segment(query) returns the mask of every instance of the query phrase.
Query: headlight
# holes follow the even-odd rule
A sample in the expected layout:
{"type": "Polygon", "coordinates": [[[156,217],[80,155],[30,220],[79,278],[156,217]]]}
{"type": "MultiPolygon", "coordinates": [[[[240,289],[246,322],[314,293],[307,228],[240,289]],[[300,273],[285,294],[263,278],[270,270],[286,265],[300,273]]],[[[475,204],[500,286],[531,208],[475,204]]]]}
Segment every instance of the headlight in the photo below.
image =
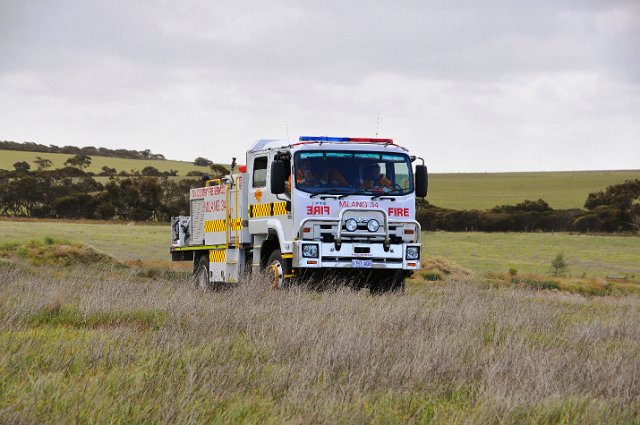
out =
{"type": "Polygon", "coordinates": [[[357,221],[353,218],[350,218],[346,220],[345,225],[346,229],[351,232],[355,231],[356,230],[358,225],[357,221]]]}
{"type": "Polygon", "coordinates": [[[302,249],[302,253],[303,257],[308,258],[318,258],[318,245],[314,244],[303,244],[302,249]]]}
{"type": "Polygon", "coordinates": [[[373,219],[372,219],[368,221],[367,226],[368,230],[371,232],[377,232],[380,226],[379,222],[377,220],[373,219]]]}
{"type": "Polygon", "coordinates": [[[419,259],[420,255],[420,248],[416,246],[408,246],[406,250],[406,259],[409,260],[415,260],[419,259]]]}

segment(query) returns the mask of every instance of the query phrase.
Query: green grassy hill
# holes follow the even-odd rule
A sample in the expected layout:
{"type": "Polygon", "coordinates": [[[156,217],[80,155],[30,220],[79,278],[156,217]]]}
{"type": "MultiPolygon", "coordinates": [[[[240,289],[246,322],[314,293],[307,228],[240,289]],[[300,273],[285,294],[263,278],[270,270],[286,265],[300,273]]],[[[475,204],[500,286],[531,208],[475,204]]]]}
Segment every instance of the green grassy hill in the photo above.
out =
{"type": "Polygon", "coordinates": [[[621,183],[629,179],[640,179],[640,170],[628,171],[585,171],[551,172],[439,174],[431,174],[428,199],[430,203],[442,207],[457,209],[485,209],[501,205],[514,205],[526,199],[535,200],[542,198],[554,209],[575,208],[582,208],[589,193],[605,189],[608,186],[621,183]]]}
{"type": "MultiPolygon", "coordinates": [[[[103,166],[114,168],[119,172],[123,170],[128,172],[132,170],[139,171],[148,166],[152,166],[163,172],[173,169],[178,171],[178,175],[183,176],[190,171],[198,170],[204,172],[209,171],[208,167],[201,167],[195,166],[192,162],[168,160],[143,160],[96,156],[91,156],[92,162],[86,171],[97,173],[101,172],[103,166]]],[[[64,167],[64,162],[73,155],[53,153],[47,153],[23,151],[4,150],[0,150],[0,169],[14,170],[13,164],[17,162],[24,161],[28,162],[33,170],[38,169],[33,162],[37,156],[42,158],[51,160],[53,164],[51,169],[61,168],[64,167]]]]}

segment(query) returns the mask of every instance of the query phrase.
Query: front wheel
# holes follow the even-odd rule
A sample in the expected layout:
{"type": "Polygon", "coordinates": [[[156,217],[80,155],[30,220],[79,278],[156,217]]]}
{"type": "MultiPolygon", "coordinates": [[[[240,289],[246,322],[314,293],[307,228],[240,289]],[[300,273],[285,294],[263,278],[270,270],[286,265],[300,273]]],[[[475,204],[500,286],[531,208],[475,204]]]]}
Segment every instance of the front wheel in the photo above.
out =
{"type": "Polygon", "coordinates": [[[201,255],[195,263],[194,265],[193,276],[194,286],[199,290],[204,291],[208,290],[210,286],[209,279],[209,260],[208,255],[201,255]]]}
{"type": "Polygon", "coordinates": [[[285,275],[287,271],[286,265],[282,258],[281,251],[276,249],[272,252],[267,261],[265,272],[268,280],[272,289],[280,289],[285,287],[285,275]]]}

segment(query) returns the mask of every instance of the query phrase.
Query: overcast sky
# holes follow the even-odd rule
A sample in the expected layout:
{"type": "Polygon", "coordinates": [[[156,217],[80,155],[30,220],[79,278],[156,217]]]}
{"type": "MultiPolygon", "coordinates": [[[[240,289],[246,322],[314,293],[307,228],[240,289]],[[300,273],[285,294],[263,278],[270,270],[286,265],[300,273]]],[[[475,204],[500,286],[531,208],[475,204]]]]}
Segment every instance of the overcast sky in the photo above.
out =
{"type": "Polygon", "coordinates": [[[301,135],[370,136],[390,137],[425,159],[433,172],[611,169],[640,169],[640,0],[406,1],[190,1],[30,1],[0,0],[0,139],[51,144],[151,150],[172,159],[192,160],[199,155],[226,164],[232,155],[242,159],[248,146],[258,138],[296,138],[301,135]]]}

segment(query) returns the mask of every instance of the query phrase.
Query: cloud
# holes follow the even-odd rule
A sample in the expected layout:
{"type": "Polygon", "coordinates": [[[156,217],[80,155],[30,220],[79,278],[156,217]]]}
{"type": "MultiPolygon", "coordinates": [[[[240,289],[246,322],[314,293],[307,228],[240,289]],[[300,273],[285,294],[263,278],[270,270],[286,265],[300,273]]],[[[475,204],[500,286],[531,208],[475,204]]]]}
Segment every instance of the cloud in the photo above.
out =
{"type": "Polygon", "coordinates": [[[315,134],[367,136],[376,132],[393,137],[431,160],[432,170],[443,171],[609,168],[637,168],[640,101],[640,65],[632,43],[640,38],[640,9],[634,1],[497,1],[479,2],[413,1],[396,2],[373,0],[368,2],[242,1],[191,2],[0,2],[0,51],[6,59],[0,67],[0,138],[58,144],[94,145],[152,150],[174,158],[191,159],[198,155],[225,162],[231,155],[241,157],[254,138],[315,134]]]}

